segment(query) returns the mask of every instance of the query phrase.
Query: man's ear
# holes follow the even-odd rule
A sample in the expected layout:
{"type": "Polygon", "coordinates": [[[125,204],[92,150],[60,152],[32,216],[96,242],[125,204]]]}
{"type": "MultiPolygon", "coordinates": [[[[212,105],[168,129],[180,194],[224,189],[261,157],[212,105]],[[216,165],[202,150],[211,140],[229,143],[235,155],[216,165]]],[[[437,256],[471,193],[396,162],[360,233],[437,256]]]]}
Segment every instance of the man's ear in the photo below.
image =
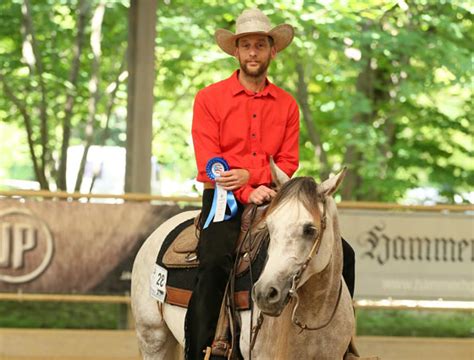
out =
{"type": "Polygon", "coordinates": [[[271,49],[271,58],[272,60],[276,58],[277,54],[277,52],[275,46],[272,46],[271,49]]]}
{"type": "Polygon", "coordinates": [[[270,166],[272,178],[272,182],[274,183],[276,191],[277,190],[279,190],[283,184],[290,180],[290,179],[287,174],[282,171],[275,163],[272,156],[270,156],[270,166]]]}

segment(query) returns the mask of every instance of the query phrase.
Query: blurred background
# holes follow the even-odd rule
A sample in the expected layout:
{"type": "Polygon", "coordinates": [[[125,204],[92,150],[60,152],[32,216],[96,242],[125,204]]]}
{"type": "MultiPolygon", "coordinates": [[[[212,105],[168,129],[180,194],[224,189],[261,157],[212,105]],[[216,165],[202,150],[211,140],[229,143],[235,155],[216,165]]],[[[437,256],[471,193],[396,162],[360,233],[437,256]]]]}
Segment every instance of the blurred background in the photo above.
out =
{"type": "MultiPolygon", "coordinates": [[[[157,1],[156,36],[154,54],[154,75],[152,129],[152,194],[195,194],[195,167],[190,132],[193,98],[198,90],[213,82],[226,78],[239,64],[222,52],[213,41],[215,28],[235,29],[235,17],[245,8],[258,5],[276,24],[287,22],[296,28],[296,37],[290,48],[277,56],[269,71],[269,79],[293,94],[301,108],[301,165],[297,175],[311,175],[321,179],[345,165],[350,168],[341,199],[412,203],[473,203],[472,122],[472,3],[468,1],[288,1],[157,1]]],[[[128,19],[129,1],[9,1],[0,3],[0,86],[0,184],[2,188],[22,188],[120,193],[124,191],[127,138],[128,19]]]]}
{"type": "MultiPolygon", "coordinates": [[[[90,194],[81,198],[81,202],[108,202],[112,213],[128,199],[112,196],[129,193],[143,193],[152,195],[138,217],[135,227],[151,212],[157,216],[142,230],[132,240],[124,237],[120,250],[128,255],[111,263],[106,278],[98,280],[84,291],[122,295],[118,298],[21,298],[23,291],[37,293],[59,292],[46,287],[35,289],[32,281],[13,286],[2,278],[22,269],[7,269],[6,247],[0,247],[0,304],[0,353],[1,359],[32,358],[134,358],[138,356],[132,332],[126,329],[134,325],[127,312],[130,265],[139,246],[155,226],[183,208],[199,204],[200,186],[194,179],[196,174],[190,129],[194,96],[200,88],[228,77],[238,66],[236,60],[223,53],[213,40],[216,28],[235,30],[235,19],[245,8],[258,7],[271,18],[272,24],[291,23],[296,31],[294,42],[274,60],[269,70],[269,80],[291,93],[300,105],[301,121],[299,176],[310,175],[320,181],[347,165],[349,172],[336,198],[340,203],[385,203],[402,211],[411,205],[434,206],[438,214],[461,214],[466,236],[465,262],[457,269],[468,279],[465,296],[453,296],[450,300],[463,300],[463,304],[433,304],[424,308],[419,302],[394,304],[391,293],[359,303],[357,332],[370,354],[385,350],[385,358],[418,358],[431,349],[430,358],[474,359],[474,318],[473,314],[474,270],[474,226],[472,220],[474,198],[473,123],[473,1],[451,0],[319,0],[229,1],[139,0],[8,0],[0,2],[0,192],[0,225],[5,229],[23,216],[44,215],[56,244],[51,266],[58,262],[61,246],[77,253],[74,232],[65,234],[46,218],[66,218],[65,223],[90,230],[90,244],[102,236],[111,245],[119,230],[105,234],[98,226],[109,221],[77,222],[82,216],[71,196],[63,195],[67,202],[46,199],[61,197],[58,192],[90,194]],[[87,338],[71,333],[20,333],[18,329],[114,329],[113,334],[103,333],[87,338]],[[25,212],[5,215],[8,209],[33,202],[31,196],[41,197],[25,212]],[[56,342],[69,336],[75,356],[56,342]],[[116,351],[97,355],[104,347],[93,342],[110,343],[116,351]],[[412,344],[405,354],[390,353],[391,346],[398,351],[406,344],[412,344]],[[109,277],[124,282],[116,288],[110,286],[109,277]],[[426,338],[449,337],[450,344],[426,338]],[[24,190],[51,191],[50,195],[44,192],[25,195],[24,190]],[[419,337],[421,342],[409,343],[405,337],[419,337]],[[110,198],[99,198],[97,194],[111,194],[110,198]],[[38,347],[33,338],[47,345],[38,347]],[[395,344],[393,336],[404,337],[395,344]]],[[[127,218],[130,207],[114,215],[117,223],[127,218]]],[[[109,262],[102,259],[89,268],[88,275],[109,262]]],[[[25,253],[36,248],[24,238],[20,240],[25,253]]],[[[70,269],[88,268],[83,258],[70,269]]],[[[71,261],[68,257],[59,268],[65,272],[71,261]]],[[[66,291],[71,295],[83,292],[77,287],[66,291]]],[[[0,236],[6,244],[6,229],[0,236]]],[[[103,208],[96,208],[94,214],[103,213],[103,208]]],[[[393,268],[406,266],[399,262],[393,268]]]]}

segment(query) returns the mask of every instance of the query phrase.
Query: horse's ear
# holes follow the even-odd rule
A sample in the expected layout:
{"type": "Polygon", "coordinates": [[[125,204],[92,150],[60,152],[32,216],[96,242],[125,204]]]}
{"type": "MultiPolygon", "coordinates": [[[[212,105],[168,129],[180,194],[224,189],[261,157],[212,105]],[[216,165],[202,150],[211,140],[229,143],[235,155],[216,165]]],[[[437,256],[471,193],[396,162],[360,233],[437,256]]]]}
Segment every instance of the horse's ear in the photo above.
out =
{"type": "Polygon", "coordinates": [[[270,166],[273,183],[274,184],[276,189],[280,189],[283,184],[290,180],[290,179],[287,174],[282,171],[275,163],[272,156],[270,156],[270,166]]]}
{"type": "Polygon", "coordinates": [[[333,176],[326,180],[321,184],[319,186],[319,192],[328,196],[332,195],[338,188],[339,186],[342,182],[345,176],[347,169],[345,166],[338,174],[333,176]]]}

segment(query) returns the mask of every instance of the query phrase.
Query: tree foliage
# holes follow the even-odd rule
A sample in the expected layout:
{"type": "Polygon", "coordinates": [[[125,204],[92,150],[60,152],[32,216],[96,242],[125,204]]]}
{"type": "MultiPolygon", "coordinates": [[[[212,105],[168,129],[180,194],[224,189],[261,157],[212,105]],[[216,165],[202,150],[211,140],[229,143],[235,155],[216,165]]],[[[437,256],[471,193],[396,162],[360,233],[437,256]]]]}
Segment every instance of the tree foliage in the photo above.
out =
{"type": "MultiPolygon", "coordinates": [[[[343,199],[389,201],[401,200],[408,189],[419,187],[435,187],[447,202],[459,201],[472,187],[474,164],[468,160],[473,149],[471,120],[472,116],[470,79],[472,75],[472,14],[467,1],[389,0],[347,1],[342,2],[289,0],[265,1],[200,1],[168,0],[159,2],[156,47],[156,73],[153,151],[166,174],[179,174],[182,180],[195,176],[190,130],[193,97],[200,88],[229,76],[237,66],[235,60],[220,51],[212,38],[217,27],[235,31],[235,17],[246,8],[256,6],[263,10],[275,24],[286,22],[295,26],[296,36],[291,46],[280,54],[270,67],[270,80],[294,94],[301,108],[300,175],[323,177],[346,166],[350,169],[342,191],[343,199]]],[[[125,106],[125,90],[122,84],[111,108],[107,86],[115,81],[123,66],[123,54],[126,46],[127,2],[107,2],[103,20],[100,58],[95,57],[90,44],[92,14],[101,4],[95,1],[34,2],[29,6],[44,68],[40,76],[38,66],[30,68],[25,58],[22,10],[25,0],[0,4],[1,15],[0,36],[0,76],[5,90],[0,96],[0,121],[17,124],[25,130],[25,117],[6,89],[10,88],[31,116],[33,148],[37,150],[37,162],[41,166],[44,156],[46,178],[55,178],[60,183],[61,148],[64,136],[65,105],[69,94],[74,94],[74,110],[71,114],[71,143],[100,144],[105,137],[109,143],[122,144],[125,121],[119,110],[125,106]],[[85,29],[85,40],[76,84],[71,83],[70,76],[78,30],[78,11],[82,2],[89,5],[85,29]],[[95,68],[99,76],[97,94],[89,89],[95,68]],[[108,134],[103,137],[106,119],[110,119],[108,134]],[[42,121],[46,112],[47,122],[46,137],[42,121]]]]}
{"type": "MultiPolygon", "coordinates": [[[[42,188],[47,189],[54,185],[61,189],[66,189],[67,150],[70,145],[84,144],[86,148],[92,143],[101,143],[108,138],[116,125],[112,124],[115,120],[125,121],[114,117],[110,109],[118,102],[125,103],[124,92],[120,95],[116,90],[120,84],[119,74],[123,71],[127,38],[126,25],[115,21],[117,17],[126,18],[126,7],[120,4],[83,0],[58,2],[54,1],[34,2],[25,0],[4,2],[0,4],[1,21],[0,30],[0,86],[3,90],[0,102],[2,121],[15,124],[24,129],[34,175],[42,188]],[[107,33],[107,41],[101,41],[101,33],[107,33]]],[[[79,172],[75,188],[79,188],[82,177],[79,172]]]]}

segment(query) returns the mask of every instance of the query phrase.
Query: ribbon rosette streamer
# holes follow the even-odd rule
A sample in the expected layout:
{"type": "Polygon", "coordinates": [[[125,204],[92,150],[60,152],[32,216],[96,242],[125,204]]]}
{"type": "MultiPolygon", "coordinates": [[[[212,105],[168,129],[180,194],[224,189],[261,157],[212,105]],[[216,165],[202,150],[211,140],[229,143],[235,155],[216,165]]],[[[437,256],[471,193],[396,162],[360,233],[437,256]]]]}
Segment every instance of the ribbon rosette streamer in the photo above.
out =
{"type": "MultiPolygon", "coordinates": [[[[228,192],[216,183],[215,188],[212,206],[203,228],[207,228],[211,221],[218,222],[231,219],[237,212],[237,203],[235,197],[231,191],[228,192]],[[228,205],[231,214],[226,214],[226,209],[228,205]]],[[[216,157],[209,160],[206,166],[206,171],[209,178],[213,181],[220,176],[220,172],[229,170],[229,166],[223,158],[216,157]]]]}

